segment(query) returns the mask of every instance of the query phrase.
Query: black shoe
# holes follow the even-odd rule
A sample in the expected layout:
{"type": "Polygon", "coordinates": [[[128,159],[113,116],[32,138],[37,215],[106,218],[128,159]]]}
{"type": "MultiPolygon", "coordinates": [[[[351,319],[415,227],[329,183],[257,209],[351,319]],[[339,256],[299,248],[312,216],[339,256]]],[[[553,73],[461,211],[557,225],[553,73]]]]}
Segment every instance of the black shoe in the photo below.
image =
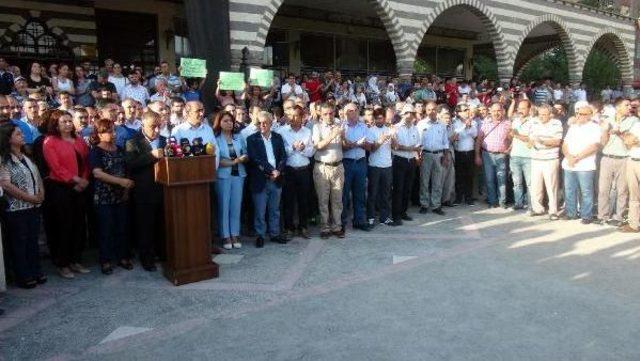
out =
{"type": "Polygon", "coordinates": [[[607,221],[606,224],[612,226],[617,227],[621,226],[622,221],[621,223],[620,221],[613,219],[611,219],[607,221]]]}
{"type": "Polygon", "coordinates": [[[524,208],[524,206],[521,206],[515,205],[511,208],[515,211],[519,210],[523,210],[524,208]]]}
{"type": "Polygon", "coordinates": [[[143,263],[142,266],[145,271],[149,272],[153,272],[157,271],[157,268],[155,264],[153,263],[143,263]]]}
{"type": "Polygon", "coordinates": [[[545,214],[544,212],[538,213],[532,211],[530,214],[531,217],[535,217],[544,216],[545,214]]]}
{"type": "Polygon", "coordinates": [[[310,236],[306,228],[301,228],[300,230],[299,228],[298,235],[301,237],[305,239],[310,239],[310,236]]]}
{"type": "Polygon", "coordinates": [[[593,218],[592,221],[593,224],[603,225],[607,223],[603,220],[598,218],[593,218]]]}
{"type": "Polygon", "coordinates": [[[437,208],[432,211],[432,212],[439,215],[444,216],[445,214],[445,213],[441,208],[437,208]]]}
{"type": "Polygon", "coordinates": [[[368,232],[371,231],[371,227],[367,224],[361,224],[357,225],[354,225],[353,227],[354,229],[358,229],[362,231],[368,232]]]}
{"type": "Polygon", "coordinates": [[[421,207],[419,211],[420,214],[424,214],[428,213],[428,208],[426,207],[421,207]]]}
{"type": "MultiPolygon", "coordinates": [[[[576,216],[568,216],[567,214],[563,214],[558,217],[562,220],[575,220],[579,218],[576,216]]],[[[590,221],[589,223],[591,223],[590,221]]]]}
{"type": "Polygon", "coordinates": [[[510,207],[506,204],[503,204],[499,206],[504,209],[508,209],[510,207]]]}
{"type": "Polygon", "coordinates": [[[394,227],[403,225],[403,224],[402,220],[396,220],[387,224],[388,226],[392,226],[394,227]]]}
{"type": "Polygon", "coordinates": [[[123,260],[119,262],[118,261],[118,266],[127,270],[133,270],[134,267],[131,261],[129,260],[123,260]]]}
{"type": "Polygon", "coordinates": [[[498,206],[499,205],[495,204],[488,203],[487,207],[490,209],[493,208],[497,208],[498,206]]]}
{"type": "Polygon", "coordinates": [[[469,206],[475,206],[475,202],[473,200],[469,200],[465,202],[467,203],[466,204],[469,206]]]}
{"type": "Polygon", "coordinates": [[[19,281],[16,285],[20,288],[25,289],[32,289],[36,287],[37,285],[37,281],[32,279],[31,280],[20,282],[19,281]]]}
{"type": "Polygon", "coordinates": [[[582,218],[581,223],[586,225],[587,224],[593,223],[592,222],[592,220],[590,219],[583,219],[582,218]]]}
{"type": "Polygon", "coordinates": [[[336,237],[341,238],[345,238],[345,231],[344,226],[338,231],[334,231],[333,233],[336,237]]]}
{"type": "Polygon", "coordinates": [[[447,201],[448,202],[444,202],[443,201],[442,206],[449,207],[454,207],[454,206],[451,202],[447,201]]]}
{"type": "Polygon", "coordinates": [[[413,218],[409,216],[406,214],[405,214],[401,216],[401,219],[405,221],[413,221],[413,218]]]}
{"type": "Polygon", "coordinates": [[[281,236],[274,236],[270,238],[270,241],[275,243],[284,244],[285,244],[289,241],[287,240],[281,236]]]}
{"type": "Polygon", "coordinates": [[[322,231],[320,234],[320,236],[322,239],[326,239],[330,237],[331,236],[331,232],[327,231],[322,231]]]}
{"type": "Polygon", "coordinates": [[[255,244],[256,248],[260,248],[264,247],[264,238],[260,236],[256,238],[255,244]]]}
{"type": "Polygon", "coordinates": [[[47,276],[43,275],[38,276],[36,279],[37,284],[42,285],[46,283],[48,279],[47,280],[47,276]]]}
{"type": "Polygon", "coordinates": [[[113,273],[113,269],[111,265],[109,264],[104,264],[102,265],[101,266],[101,272],[105,275],[110,275],[113,273]]]}

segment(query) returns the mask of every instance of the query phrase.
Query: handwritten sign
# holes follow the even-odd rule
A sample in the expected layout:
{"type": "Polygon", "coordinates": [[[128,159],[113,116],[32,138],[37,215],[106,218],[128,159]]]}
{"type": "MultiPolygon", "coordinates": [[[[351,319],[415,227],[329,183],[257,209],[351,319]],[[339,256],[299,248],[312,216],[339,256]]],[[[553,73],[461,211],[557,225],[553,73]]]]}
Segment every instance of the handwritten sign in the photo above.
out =
{"type": "Polygon", "coordinates": [[[240,91],[244,90],[245,86],[244,79],[244,73],[240,72],[219,72],[219,90],[235,90],[240,91]]]}
{"type": "Polygon", "coordinates": [[[265,69],[251,68],[250,71],[249,81],[250,85],[260,86],[261,87],[268,88],[272,86],[274,73],[273,74],[273,70],[265,69]]]}
{"type": "Polygon", "coordinates": [[[205,59],[191,58],[181,58],[180,67],[181,65],[181,70],[180,74],[184,77],[200,78],[204,78],[207,76],[206,61],[205,59]]]}

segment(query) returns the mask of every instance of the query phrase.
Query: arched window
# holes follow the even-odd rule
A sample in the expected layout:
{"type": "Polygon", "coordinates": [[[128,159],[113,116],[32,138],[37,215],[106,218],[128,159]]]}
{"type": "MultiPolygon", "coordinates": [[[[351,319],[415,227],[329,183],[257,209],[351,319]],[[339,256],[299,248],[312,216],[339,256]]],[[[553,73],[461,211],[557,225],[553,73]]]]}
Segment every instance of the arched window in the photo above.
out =
{"type": "Polygon", "coordinates": [[[50,31],[50,30],[40,19],[30,18],[21,29],[16,32],[12,40],[2,45],[1,49],[3,53],[9,53],[14,56],[23,57],[53,58],[68,59],[73,57],[72,51],[67,47],[63,45],[59,37],[50,31]]]}

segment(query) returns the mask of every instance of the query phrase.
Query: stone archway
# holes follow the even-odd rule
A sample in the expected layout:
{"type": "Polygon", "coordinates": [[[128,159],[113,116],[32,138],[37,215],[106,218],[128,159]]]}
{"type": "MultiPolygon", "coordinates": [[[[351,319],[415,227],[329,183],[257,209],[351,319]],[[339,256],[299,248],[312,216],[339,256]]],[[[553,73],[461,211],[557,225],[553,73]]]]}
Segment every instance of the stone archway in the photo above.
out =
{"type": "MultiPolygon", "coordinates": [[[[608,57],[618,65],[620,72],[621,78],[625,87],[630,87],[633,81],[634,76],[633,71],[632,55],[618,35],[612,28],[605,28],[596,34],[591,40],[586,48],[587,52],[584,56],[585,61],[594,48],[598,48],[604,52],[608,57]]],[[[583,76],[584,62],[580,71],[580,75],[583,76]]]]}

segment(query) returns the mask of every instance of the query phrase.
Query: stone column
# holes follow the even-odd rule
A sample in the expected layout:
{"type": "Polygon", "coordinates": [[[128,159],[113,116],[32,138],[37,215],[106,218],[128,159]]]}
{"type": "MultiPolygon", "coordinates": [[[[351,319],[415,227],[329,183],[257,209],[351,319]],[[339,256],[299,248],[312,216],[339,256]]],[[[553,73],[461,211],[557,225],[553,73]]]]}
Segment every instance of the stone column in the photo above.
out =
{"type": "Polygon", "coordinates": [[[403,80],[410,80],[412,76],[414,71],[413,67],[415,59],[398,59],[396,62],[396,68],[399,78],[403,80]]]}

